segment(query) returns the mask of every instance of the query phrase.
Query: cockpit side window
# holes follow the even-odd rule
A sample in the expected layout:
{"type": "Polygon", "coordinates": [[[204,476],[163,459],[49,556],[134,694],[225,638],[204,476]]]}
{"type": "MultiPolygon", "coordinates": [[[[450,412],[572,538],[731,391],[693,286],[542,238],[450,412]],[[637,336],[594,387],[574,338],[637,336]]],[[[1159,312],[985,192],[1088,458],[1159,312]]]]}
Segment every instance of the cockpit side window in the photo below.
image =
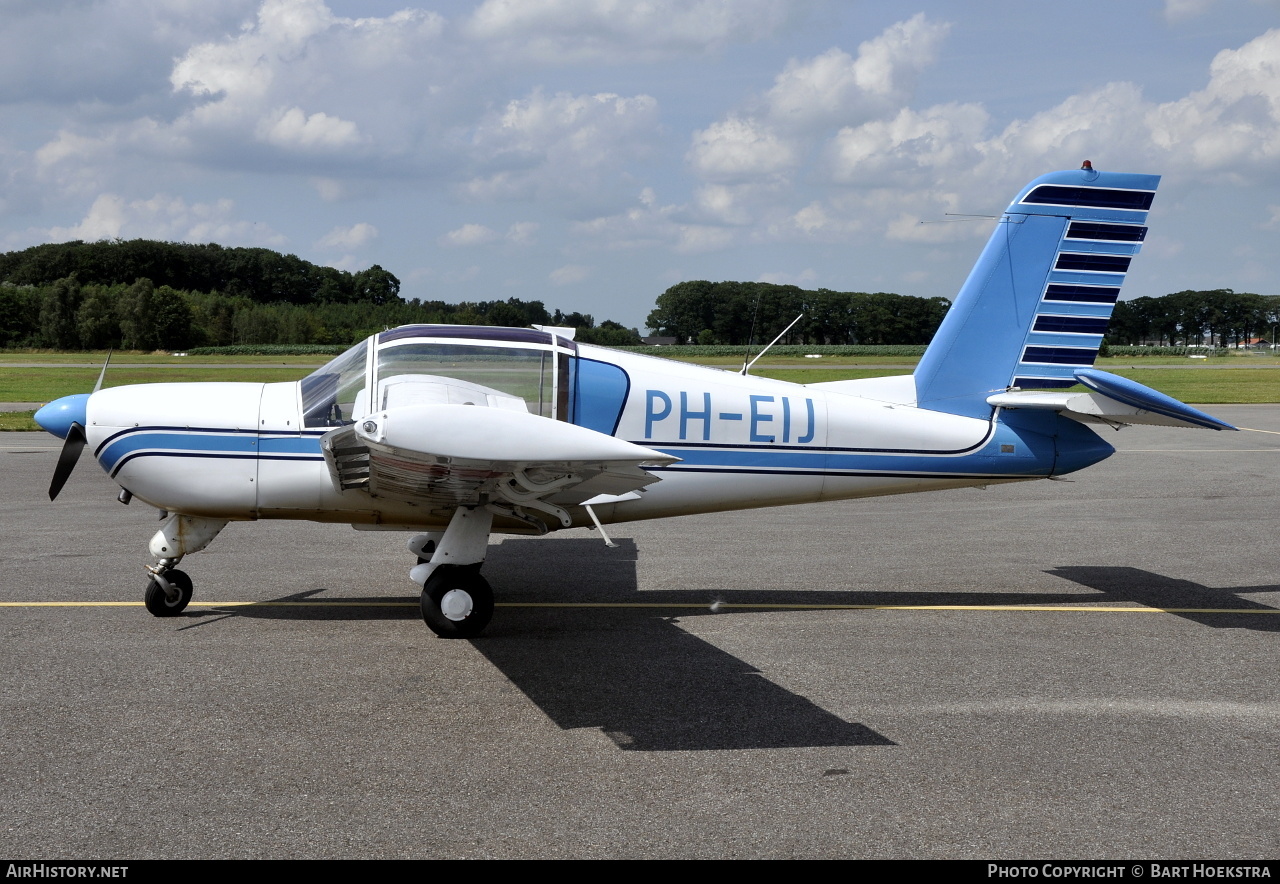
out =
{"type": "Polygon", "coordinates": [[[359,394],[366,389],[366,367],[368,341],[356,345],[301,381],[302,404],[305,427],[333,427],[346,425],[354,422],[359,394]]]}
{"type": "Polygon", "coordinates": [[[300,382],[305,427],[336,427],[352,424],[369,412],[424,405],[457,404],[512,409],[564,421],[570,420],[572,401],[570,390],[572,344],[541,331],[453,326],[402,326],[361,342],[300,382]]]}
{"type": "Polygon", "coordinates": [[[553,415],[553,354],[545,349],[430,342],[396,342],[380,348],[378,354],[376,408],[394,407],[398,404],[437,402],[523,409],[531,413],[549,417],[553,415]]]}

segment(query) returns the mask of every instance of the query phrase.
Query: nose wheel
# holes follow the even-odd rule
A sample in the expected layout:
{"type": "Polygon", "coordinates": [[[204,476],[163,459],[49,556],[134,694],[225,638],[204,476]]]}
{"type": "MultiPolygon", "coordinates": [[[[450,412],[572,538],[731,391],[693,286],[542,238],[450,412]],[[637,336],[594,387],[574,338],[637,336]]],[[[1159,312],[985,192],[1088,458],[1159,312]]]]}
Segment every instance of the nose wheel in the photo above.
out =
{"type": "Polygon", "coordinates": [[[185,609],[191,600],[193,592],[192,582],[185,572],[173,568],[161,574],[154,575],[148,583],[144,593],[144,604],[148,611],[156,617],[169,617],[178,615],[185,609]]]}
{"type": "Polygon", "coordinates": [[[439,636],[445,638],[469,638],[480,634],[490,621],[494,611],[494,601],[491,587],[478,570],[478,566],[456,566],[442,565],[433,572],[424,585],[421,597],[421,610],[426,625],[439,636]]]}

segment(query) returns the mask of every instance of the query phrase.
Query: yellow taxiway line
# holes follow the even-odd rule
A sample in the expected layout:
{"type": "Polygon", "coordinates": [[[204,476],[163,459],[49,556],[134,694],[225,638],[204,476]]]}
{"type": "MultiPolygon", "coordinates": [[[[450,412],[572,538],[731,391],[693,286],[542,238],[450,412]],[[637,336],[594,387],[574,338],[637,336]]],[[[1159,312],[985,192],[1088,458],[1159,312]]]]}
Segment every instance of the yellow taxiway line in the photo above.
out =
{"type": "MultiPolygon", "coordinates": [[[[721,603],[654,603],[556,602],[497,602],[496,607],[510,608],[651,609],[708,610],[715,612],[757,610],[861,610],[916,611],[1025,612],[1217,614],[1280,614],[1280,608],[1209,608],[1035,605],[903,605],[881,604],[721,603]]],[[[419,602],[357,601],[192,601],[189,608],[263,607],[308,607],[419,608],[419,602]]],[[[143,607],[142,601],[0,601],[0,608],[89,607],[143,607]]]]}

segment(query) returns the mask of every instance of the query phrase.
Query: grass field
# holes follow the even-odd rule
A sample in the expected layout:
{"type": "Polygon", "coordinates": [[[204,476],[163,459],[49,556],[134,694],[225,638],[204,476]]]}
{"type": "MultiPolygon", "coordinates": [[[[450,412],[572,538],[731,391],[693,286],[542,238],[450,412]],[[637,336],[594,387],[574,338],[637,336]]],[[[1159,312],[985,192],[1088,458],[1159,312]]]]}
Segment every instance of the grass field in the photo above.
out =
{"type": "MultiPolygon", "coordinates": [[[[0,402],[46,402],[63,396],[92,390],[100,371],[101,365],[83,368],[9,368],[0,366],[0,402]]],[[[173,381],[231,381],[268,382],[297,380],[309,373],[312,368],[305,366],[270,368],[237,367],[221,368],[191,368],[175,365],[172,371],[156,369],[132,369],[127,365],[118,366],[112,365],[104,381],[105,387],[173,381]]]]}
{"type": "Polygon", "coordinates": [[[1210,404],[1255,404],[1280,402],[1280,369],[1248,368],[1216,370],[1153,370],[1114,368],[1105,368],[1115,374],[1129,378],[1187,403],[1210,404]]]}
{"type": "MultiPolygon", "coordinates": [[[[234,364],[319,366],[325,363],[330,357],[312,355],[296,356],[218,356],[178,357],[165,353],[144,353],[114,352],[111,358],[111,366],[134,365],[158,365],[171,364],[179,367],[186,363],[215,364],[234,364]]],[[[0,351],[0,369],[7,365],[20,364],[81,364],[101,369],[107,351],[70,353],[19,351],[0,351]]]]}
{"type": "MultiPolygon", "coordinates": [[[[1280,403],[1280,360],[1267,357],[1232,356],[1198,361],[1190,366],[1185,358],[1131,359],[1098,359],[1097,367],[1132,379],[1185,402],[1203,404],[1280,403]]],[[[228,366],[224,368],[191,367],[181,358],[159,354],[117,354],[107,374],[104,386],[165,382],[218,381],[276,382],[297,380],[325,361],[316,356],[276,357],[251,356],[202,358],[198,361],[228,366]],[[131,367],[143,365],[169,365],[167,369],[131,367]]],[[[90,391],[97,379],[104,354],[0,353],[0,402],[44,403],[68,394],[90,391]],[[14,367],[15,363],[50,363],[49,367],[14,367]],[[70,363],[81,363],[85,367],[63,367],[70,363]]],[[[907,365],[916,361],[905,357],[832,358],[840,367],[819,367],[820,360],[765,357],[770,368],[752,370],[757,375],[804,384],[849,379],[908,374],[910,369],[881,367],[907,365]]],[[[0,413],[0,430],[38,430],[28,412],[0,413]]],[[[734,370],[742,361],[731,356],[689,361],[734,370]]]]}
{"type": "Polygon", "coordinates": [[[22,412],[0,412],[0,432],[7,431],[31,431],[40,429],[33,419],[34,411],[26,411],[22,412]]]}
{"type": "Polygon", "coordinates": [[[807,384],[846,380],[903,375],[912,373],[909,369],[843,369],[839,368],[823,369],[783,369],[769,368],[760,370],[753,369],[751,374],[796,383],[807,384]]]}

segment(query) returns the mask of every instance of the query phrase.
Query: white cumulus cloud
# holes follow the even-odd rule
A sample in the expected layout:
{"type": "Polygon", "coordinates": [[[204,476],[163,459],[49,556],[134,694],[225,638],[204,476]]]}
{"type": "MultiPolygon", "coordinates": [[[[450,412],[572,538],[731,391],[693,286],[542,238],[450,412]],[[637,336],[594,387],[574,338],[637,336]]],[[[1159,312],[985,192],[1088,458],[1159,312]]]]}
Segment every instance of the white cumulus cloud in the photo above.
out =
{"type": "Polygon", "coordinates": [[[655,123],[657,101],[648,95],[625,97],[610,93],[575,95],[563,92],[548,96],[539,89],[526,98],[508,102],[502,113],[491,119],[476,132],[475,144],[499,154],[539,156],[557,152],[572,154],[578,162],[588,165],[598,165],[610,159],[612,149],[638,131],[655,123]]]}
{"type": "Polygon", "coordinates": [[[721,250],[734,244],[735,231],[722,225],[696,222],[686,206],[660,205],[652,188],[645,188],[640,194],[639,203],[617,214],[602,216],[573,225],[573,232],[587,242],[609,250],[665,247],[680,253],[699,253],[721,250]]]}
{"type": "Polygon", "coordinates": [[[541,225],[534,222],[517,222],[509,227],[505,236],[508,241],[517,245],[532,245],[535,241],[535,236],[541,225]]]}
{"type": "Polygon", "coordinates": [[[142,238],[194,243],[213,242],[228,245],[284,246],[286,239],[265,225],[234,218],[234,202],[226,198],[212,203],[189,203],[181,197],[158,193],[150,199],[129,200],[114,193],[104,193],[97,197],[82,220],[71,227],[53,227],[45,233],[49,241],[120,239],[142,238]]]}
{"type": "Polygon", "coordinates": [[[465,185],[468,195],[482,199],[512,199],[552,193],[598,195],[628,162],[647,153],[655,143],[658,117],[656,100],[647,94],[627,97],[611,93],[580,95],[560,92],[549,96],[536,88],[528,97],[509,101],[501,112],[492,114],[476,128],[472,141],[472,162],[482,170],[465,185]]]}
{"type": "MultiPolygon", "coordinates": [[[[1280,28],[1263,33],[1238,48],[1220,51],[1209,67],[1204,87],[1168,102],[1151,102],[1139,85],[1121,81],[1106,83],[1064,97],[1057,104],[994,128],[990,112],[980,103],[949,103],[918,107],[892,100],[857,125],[844,125],[832,134],[772,125],[777,116],[729,117],[696,135],[690,163],[708,184],[698,191],[703,212],[727,224],[731,210],[741,215],[751,198],[750,218],[758,237],[836,241],[864,230],[878,230],[889,240],[941,243],[985,235],[981,223],[941,222],[948,212],[999,212],[1008,192],[1047,169],[1074,167],[1088,157],[1100,168],[1155,170],[1177,179],[1207,180],[1230,186],[1280,184],[1280,28]],[[801,159],[817,157],[807,168],[813,181],[827,186],[822,198],[816,200],[794,186],[801,159]],[[783,179],[790,187],[762,186],[783,179]]],[[[822,69],[833,93],[853,88],[852,64],[833,51],[818,64],[795,65],[778,78],[769,108],[786,107],[778,96],[805,94],[794,85],[801,70],[814,82],[822,69]]],[[[810,119],[831,121],[813,89],[808,99],[791,103],[809,109],[810,119]]],[[[905,46],[905,27],[900,39],[885,41],[886,46],[905,46]]],[[[896,86],[885,85],[885,92],[900,96],[896,86]]],[[[883,83],[906,82],[891,75],[883,83]]]]}
{"type": "Polygon", "coordinates": [[[256,133],[260,139],[281,147],[322,148],[338,148],[359,143],[362,139],[355,123],[319,112],[308,115],[300,108],[294,107],[287,110],[279,110],[259,122],[256,133]]]}
{"type": "Polygon", "coordinates": [[[677,54],[706,53],[733,43],[749,43],[765,38],[804,10],[792,0],[603,0],[487,0],[478,7],[468,23],[468,32],[476,39],[503,44],[509,54],[546,63],[579,63],[589,60],[611,62],[649,60],[677,54]]]}
{"type": "Polygon", "coordinates": [[[324,249],[345,250],[357,249],[371,242],[378,237],[379,231],[375,226],[366,222],[361,222],[348,227],[335,227],[316,243],[317,247],[324,249]]]}
{"type": "MultiPolygon", "coordinates": [[[[720,184],[776,184],[787,181],[835,127],[852,131],[856,125],[884,125],[913,95],[919,73],[933,63],[950,26],[919,14],[893,25],[874,38],[861,43],[855,57],[837,47],[805,60],[792,59],[775,78],[773,87],[706,128],[695,132],[686,158],[694,172],[705,181],[720,184]]],[[[868,132],[861,140],[869,144],[848,144],[836,149],[837,158],[843,152],[876,153],[885,142],[915,136],[868,132]]],[[[706,208],[724,221],[733,216],[726,211],[731,194],[707,190],[701,195],[706,208]]],[[[733,195],[734,200],[741,204],[741,195],[733,195]]]]}
{"type": "Polygon", "coordinates": [[[498,234],[489,227],[479,224],[467,224],[449,232],[440,238],[440,244],[449,247],[466,247],[483,245],[498,239],[498,234]]]}
{"type": "Polygon", "coordinates": [[[760,282],[781,285],[810,286],[818,278],[816,272],[811,268],[807,268],[797,273],[783,271],[762,273],[756,278],[760,282]]]}
{"type": "Polygon", "coordinates": [[[770,118],[776,125],[805,128],[857,123],[875,113],[896,108],[912,97],[920,72],[936,60],[937,51],[949,30],[949,24],[929,20],[921,13],[906,21],[895,24],[875,38],[860,44],[856,59],[837,47],[805,61],[792,60],[778,76],[772,89],[763,96],[770,118]]]}
{"type": "Polygon", "coordinates": [[[561,286],[576,283],[586,279],[590,272],[589,268],[581,265],[569,264],[556,269],[549,274],[550,281],[556,285],[561,286]]]}
{"type": "Polygon", "coordinates": [[[774,176],[794,168],[799,158],[797,147],[766,124],[753,118],[730,117],[694,134],[693,144],[687,158],[698,175],[713,181],[740,181],[774,176]]]}
{"type": "Polygon", "coordinates": [[[1222,50],[1211,63],[1207,87],[1178,101],[1158,105],[1148,114],[1145,120],[1156,143],[1173,151],[1192,163],[1217,167],[1238,163],[1249,166],[1272,165],[1280,152],[1280,29],[1273,29],[1235,50],[1222,50]]]}
{"type": "Polygon", "coordinates": [[[830,142],[830,163],[832,179],[845,183],[859,182],[884,184],[886,175],[893,173],[913,173],[919,171],[950,173],[981,160],[977,147],[990,120],[985,110],[977,104],[949,104],[935,106],[919,112],[904,108],[891,118],[869,122],[857,127],[844,127],[830,142]]]}
{"type": "Polygon", "coordinates": [[[414,137],[403,128],[410,117],[385,112],[394,102],[412,108],[424,91],[422,80],[444,75],[433,52],[445,22],[439,14],[411,9],[387,17],[351,19],[335,15],[322,0],[263,0],[255,18],[236,35],[191,46],[174,64],[169,78],[174,92],[194,99],[194,106],[169,124],[200,144],[212,142],[227,151],[256,141],[287,152],[339,151],[369,144],[374,134],[383,152],[404,148],[405,139],[414,137]]]}
{"type": "Polygon", "coordinates": [[[1164,17],[1171,22],[1178,22],[1197,17],[1207,13],[1219,0],[1164,0],[1164,17]]]}

